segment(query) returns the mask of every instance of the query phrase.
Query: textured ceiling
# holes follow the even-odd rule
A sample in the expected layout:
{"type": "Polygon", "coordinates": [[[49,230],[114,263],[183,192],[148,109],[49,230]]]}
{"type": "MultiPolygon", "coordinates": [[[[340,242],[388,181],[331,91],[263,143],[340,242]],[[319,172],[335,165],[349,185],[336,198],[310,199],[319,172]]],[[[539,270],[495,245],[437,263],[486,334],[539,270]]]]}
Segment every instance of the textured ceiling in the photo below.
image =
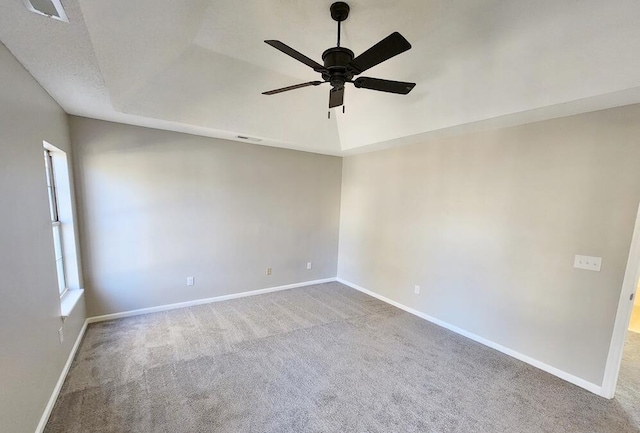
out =
{"type": "Polygon", "coordinates": [[[323,50],[335,44],[336,25],[329,15],[329,1],[261,0],[225,1],[113,0],[107,1],[63,0],[70,22],[64,23],[28,12],[21,0],[0,0],[0,39],[69,114],[231,139],[241,135],[260,138],[262,144],[333,154],[343,154],[417,141],[433,135],[451,134],[463,130],[504,126],[640,102],[640,3],[636,0],[519,0],[352,0],[350,17],[343,25],[343,43],[357,54],[394,31],[399,31],[413,44],[413,49],[365,72],[367,76],[417,82],[417,86],[407,97],[347,87],[345,99],[346,114],[338,110],[327,120],[328,86],[312,87],[273,96],[262,96],[261,91],[317,79],[317,73],[263,43],[264,39],[278,39],[320,62],[323,50]]]}

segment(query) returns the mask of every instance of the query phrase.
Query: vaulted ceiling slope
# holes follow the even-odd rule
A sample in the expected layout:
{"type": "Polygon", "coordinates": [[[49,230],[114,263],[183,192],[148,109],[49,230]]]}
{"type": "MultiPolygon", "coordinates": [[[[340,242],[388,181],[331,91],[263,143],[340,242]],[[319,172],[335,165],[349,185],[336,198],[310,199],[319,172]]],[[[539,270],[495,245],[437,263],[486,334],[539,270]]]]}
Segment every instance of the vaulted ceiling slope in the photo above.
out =
{"type": "Polygon", "coordinates": [[[424,139],[429,136],[476,128],[504,126],[640,102],[640,3],[636,0],[593,0],[571,1],[543,0],[351,0],[351,16],[343,24],[342,44],[358,54],[394,31],[399,31],[414,45],[411,50],[369,70],[366,75],[418,83],[412,94],[402,96],[347,87],[345,96],[346,113],[337,110],[327,119],[328,87],[310,87],[273,96],[260,95],[266,90],[317,79],[315,72],[263,43],[264,39],[278,39],[320,62],[323,50],[335,45],[336,25],[328,13],[332,1],[260,0],[227,1],[219,0],[112,0],[106,1],[62,0],[70,20],[68,24],[28,12],[21,0],[0,0],[0,39],[69,114],[236,140],[238,135],[258,138],[261,144],[339,155],[424,139]]]}

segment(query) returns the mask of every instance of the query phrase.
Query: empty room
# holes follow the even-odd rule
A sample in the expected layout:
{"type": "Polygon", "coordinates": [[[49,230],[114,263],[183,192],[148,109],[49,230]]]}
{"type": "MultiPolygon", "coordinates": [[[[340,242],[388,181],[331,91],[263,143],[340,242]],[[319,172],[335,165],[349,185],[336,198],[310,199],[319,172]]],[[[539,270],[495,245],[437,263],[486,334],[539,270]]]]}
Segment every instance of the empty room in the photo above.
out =
{"type": "Polygon", "coordinates": [[[640,433],[640,95],[640,2],[633,0],[401,0],[397,1],[207,0],[0,0],[0,309],[0,433],[365,433],[640,433]]]}

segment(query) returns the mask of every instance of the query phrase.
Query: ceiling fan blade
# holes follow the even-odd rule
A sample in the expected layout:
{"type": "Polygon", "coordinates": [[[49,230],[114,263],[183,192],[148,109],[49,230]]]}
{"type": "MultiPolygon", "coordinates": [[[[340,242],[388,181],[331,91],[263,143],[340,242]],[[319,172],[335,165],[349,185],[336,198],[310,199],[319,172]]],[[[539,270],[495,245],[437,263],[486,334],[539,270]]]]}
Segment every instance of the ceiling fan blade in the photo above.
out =
{"type": "Polygon", "coordinates": [[[399,94],[407,94],[415,87],[416,83],[394,81],[367,77],[359,77],[354,82],[354,87],[399,94]]]}
{"type": "Polygon", "coordinates": [[[264,42],[284,53],[305,64],[314,69],[315,71],[320,72],[327,71],[324,67],[315,61],[306,56],[292,48],[281,42],[276,40],[265,40],[264,42]]]}
{"type": "Polygon", "coordinates": [[[348,67],[353,70],[354,74],[359,74],[374,66],[383,62],[410,49],[411,45],[400,33],[395,32],[390,35],[376,44],[366,51],[358,56],[349,63],[348,67]]]}
{"type": "Polygon", "coordinates": [[[333,108],[338,106],[343,105],[344,97],[344,87],[340,88],[342,89],[338,89],[332,88],[330,91],[329,108],[333,108]]]}
{"type": "Polygon", "coordinates": [[[261,93],[264,95],[272,95],[284,92],[301,88],[311,86],[315,86],[319,85],[323,83],[323,81],[310,81],[312,82],[303,83],[286,87],[269,91],[261,93]]]}

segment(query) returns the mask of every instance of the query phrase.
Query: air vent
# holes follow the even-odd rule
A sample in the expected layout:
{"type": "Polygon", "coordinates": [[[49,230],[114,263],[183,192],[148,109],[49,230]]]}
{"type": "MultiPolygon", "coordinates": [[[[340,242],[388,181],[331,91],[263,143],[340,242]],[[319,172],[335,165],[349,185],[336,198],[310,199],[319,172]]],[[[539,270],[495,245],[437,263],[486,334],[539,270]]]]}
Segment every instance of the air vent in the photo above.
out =
{"type": "Polygon", "coordinates": [[[258,138],[250,137],[241,135],[237,135],[237,138],[244,140],[257,142],[261,142],[262,140],[258,138]]]}
{"type": "Polygon", "coordinates": [[[29,11],[54,19],[65,22],[69,22],[68,18],[61,3],[61,0],[23,0],[25,5],[29,11]]]}

